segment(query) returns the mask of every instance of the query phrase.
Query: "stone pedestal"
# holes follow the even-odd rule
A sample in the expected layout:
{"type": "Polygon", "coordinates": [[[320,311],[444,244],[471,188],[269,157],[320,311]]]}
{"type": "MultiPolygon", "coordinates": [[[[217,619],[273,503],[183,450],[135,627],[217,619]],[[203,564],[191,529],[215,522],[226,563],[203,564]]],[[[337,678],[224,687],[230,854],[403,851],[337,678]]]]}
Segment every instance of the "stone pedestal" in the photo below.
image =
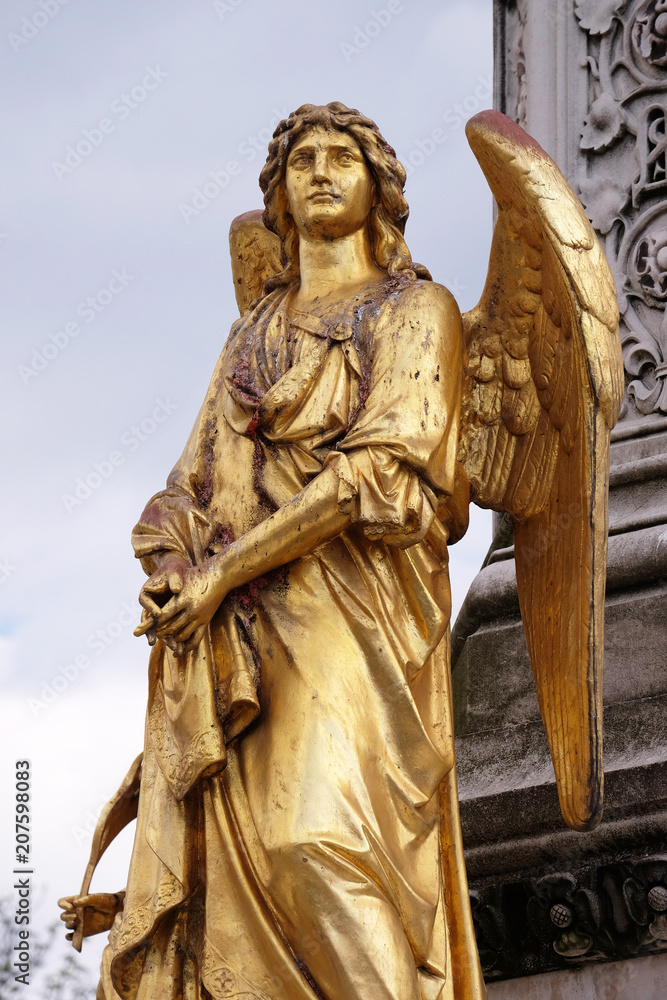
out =
{"type": "Polygon", "coordinates": [[[613,434],[605,650],[605,810],[602,825],[589,835],[568,830],[560,817],[553,774],[520,623],[514,571],[511,522],[500,516],[490,553],[463,606],[453,633],[455,706],[464,843],[481,955],[487,981],[514,980],[491,990],[490,997],[552,998],[557,969],[567,997],[657,1000],[667,995],[664,953],[667,949],[667,365],[667,140],[667,3],[662,0],[519,0],[510,4],[496,0],[496,106],[522,124],[549,151],[583,201],[604,248],[617,281],[627,387],[622,416],[613,434]],[[574,973],[584,966],[620,960],[604,972],[574,973]],[[642,961],[650,972],[639,989],[634,979],[642,961]]]}
{"type": "Polygon", "coordinates": [[[664,998],[667,981],[667,955],[662,954],[654,956],[639,958],[632,962],[617,962],[601,965],[589,965],[577,970],[544,974],[517,980],[508,980],[488,986],[489,1000],[542,1000],[546,997],[550,1000],[626,1000],[629,996],[636,1000],[664,998]]]}

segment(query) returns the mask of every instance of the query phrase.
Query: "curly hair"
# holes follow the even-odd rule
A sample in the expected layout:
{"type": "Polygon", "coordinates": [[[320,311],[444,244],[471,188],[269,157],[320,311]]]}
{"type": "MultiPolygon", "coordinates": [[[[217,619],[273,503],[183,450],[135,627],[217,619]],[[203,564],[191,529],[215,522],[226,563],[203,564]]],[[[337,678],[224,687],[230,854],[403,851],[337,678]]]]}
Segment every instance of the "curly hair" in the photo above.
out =
{"type": "Polygon", "coordinates": [[[411,279],[422,278],[431,280],[431,275],[424,266],[413,262],[403,236],[409,211],[403,192],[406,174],[393,149],[383,138],[375,122],[340,102],[332,102],[326,105],[304,104],[279,123],[269,144],[267,160],[260,174],[259,183],[264,196],[265,210],[263,216],[264,226],[280,237],[283,270],[266,281],[264,288],[265,293],[289,284],[299,277],[298,233],[289,209],[285,184],[285,171],[290,150],[296,141],[311,128],[321,126],[349,134],[357,142],[376,185],[379,199],[369,215],[369,231],[372,253],[377,264],[391,275],[401,274],[411,279]]]}

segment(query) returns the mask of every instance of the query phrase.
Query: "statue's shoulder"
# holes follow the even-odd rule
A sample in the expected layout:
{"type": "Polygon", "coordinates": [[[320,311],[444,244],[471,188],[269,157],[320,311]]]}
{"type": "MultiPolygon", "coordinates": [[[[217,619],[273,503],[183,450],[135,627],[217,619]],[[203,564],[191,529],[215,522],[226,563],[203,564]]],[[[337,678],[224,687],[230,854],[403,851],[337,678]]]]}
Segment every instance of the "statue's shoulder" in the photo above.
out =
{"type": "Polygon", "coordinates": [[[239,335],[244,336],[252,335],[259,320],[277,308],[282,302],[290,288],[281,287],[258,297],[251,302],[242,314],[233,321],[223,351],[228,349],[238,340],[239,335]]]}
{"type": "Polygon", "coordinates": [[[422,321],[449,326],[453,323],[460,324],[460,312],[455,298],[446,287],[434,281],[423,279],[412,279],[399,275],[386,278],[385,285],[387,300],[392,302],[397,314],[410,318],[415,315],[422,321]]]}

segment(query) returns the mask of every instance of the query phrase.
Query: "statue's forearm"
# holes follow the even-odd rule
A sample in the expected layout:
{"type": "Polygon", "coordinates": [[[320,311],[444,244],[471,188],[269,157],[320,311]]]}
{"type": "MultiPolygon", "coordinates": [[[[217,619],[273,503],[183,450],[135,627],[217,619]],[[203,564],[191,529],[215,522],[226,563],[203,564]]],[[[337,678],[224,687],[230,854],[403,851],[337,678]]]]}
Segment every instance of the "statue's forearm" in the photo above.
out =
{"type": "Polygon", "coordinates": [[[323,471],[289,502],[264,521],[250,530],[213,558],[209,564],[214,587],[219,590],[222,600],[230,590],[248,583],[260,575],[312,552],[318,546],[340,534],[349,524],[349,516],[340,512],[338,506],[339,478],[329,467],[323,471]]]}

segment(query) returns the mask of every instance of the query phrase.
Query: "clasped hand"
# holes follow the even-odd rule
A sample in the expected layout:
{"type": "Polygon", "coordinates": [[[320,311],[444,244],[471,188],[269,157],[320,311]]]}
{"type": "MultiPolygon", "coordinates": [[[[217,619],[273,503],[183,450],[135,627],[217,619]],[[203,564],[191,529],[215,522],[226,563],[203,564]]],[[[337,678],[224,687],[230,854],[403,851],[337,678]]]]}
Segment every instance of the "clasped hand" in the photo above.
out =
{"type": "Polygon", "coordinates": [[[167,557],[145,583],[139,595],[139,602],[143,609],[141,624],[133,631],[136,636],[146,634],[150,645],[154,645],[158,637],[177,655],[191,651],[199,644],[211,619],[225,595],[214,576],[210,560],[194,567],[180,556],[171,555],[167,557]]]}

